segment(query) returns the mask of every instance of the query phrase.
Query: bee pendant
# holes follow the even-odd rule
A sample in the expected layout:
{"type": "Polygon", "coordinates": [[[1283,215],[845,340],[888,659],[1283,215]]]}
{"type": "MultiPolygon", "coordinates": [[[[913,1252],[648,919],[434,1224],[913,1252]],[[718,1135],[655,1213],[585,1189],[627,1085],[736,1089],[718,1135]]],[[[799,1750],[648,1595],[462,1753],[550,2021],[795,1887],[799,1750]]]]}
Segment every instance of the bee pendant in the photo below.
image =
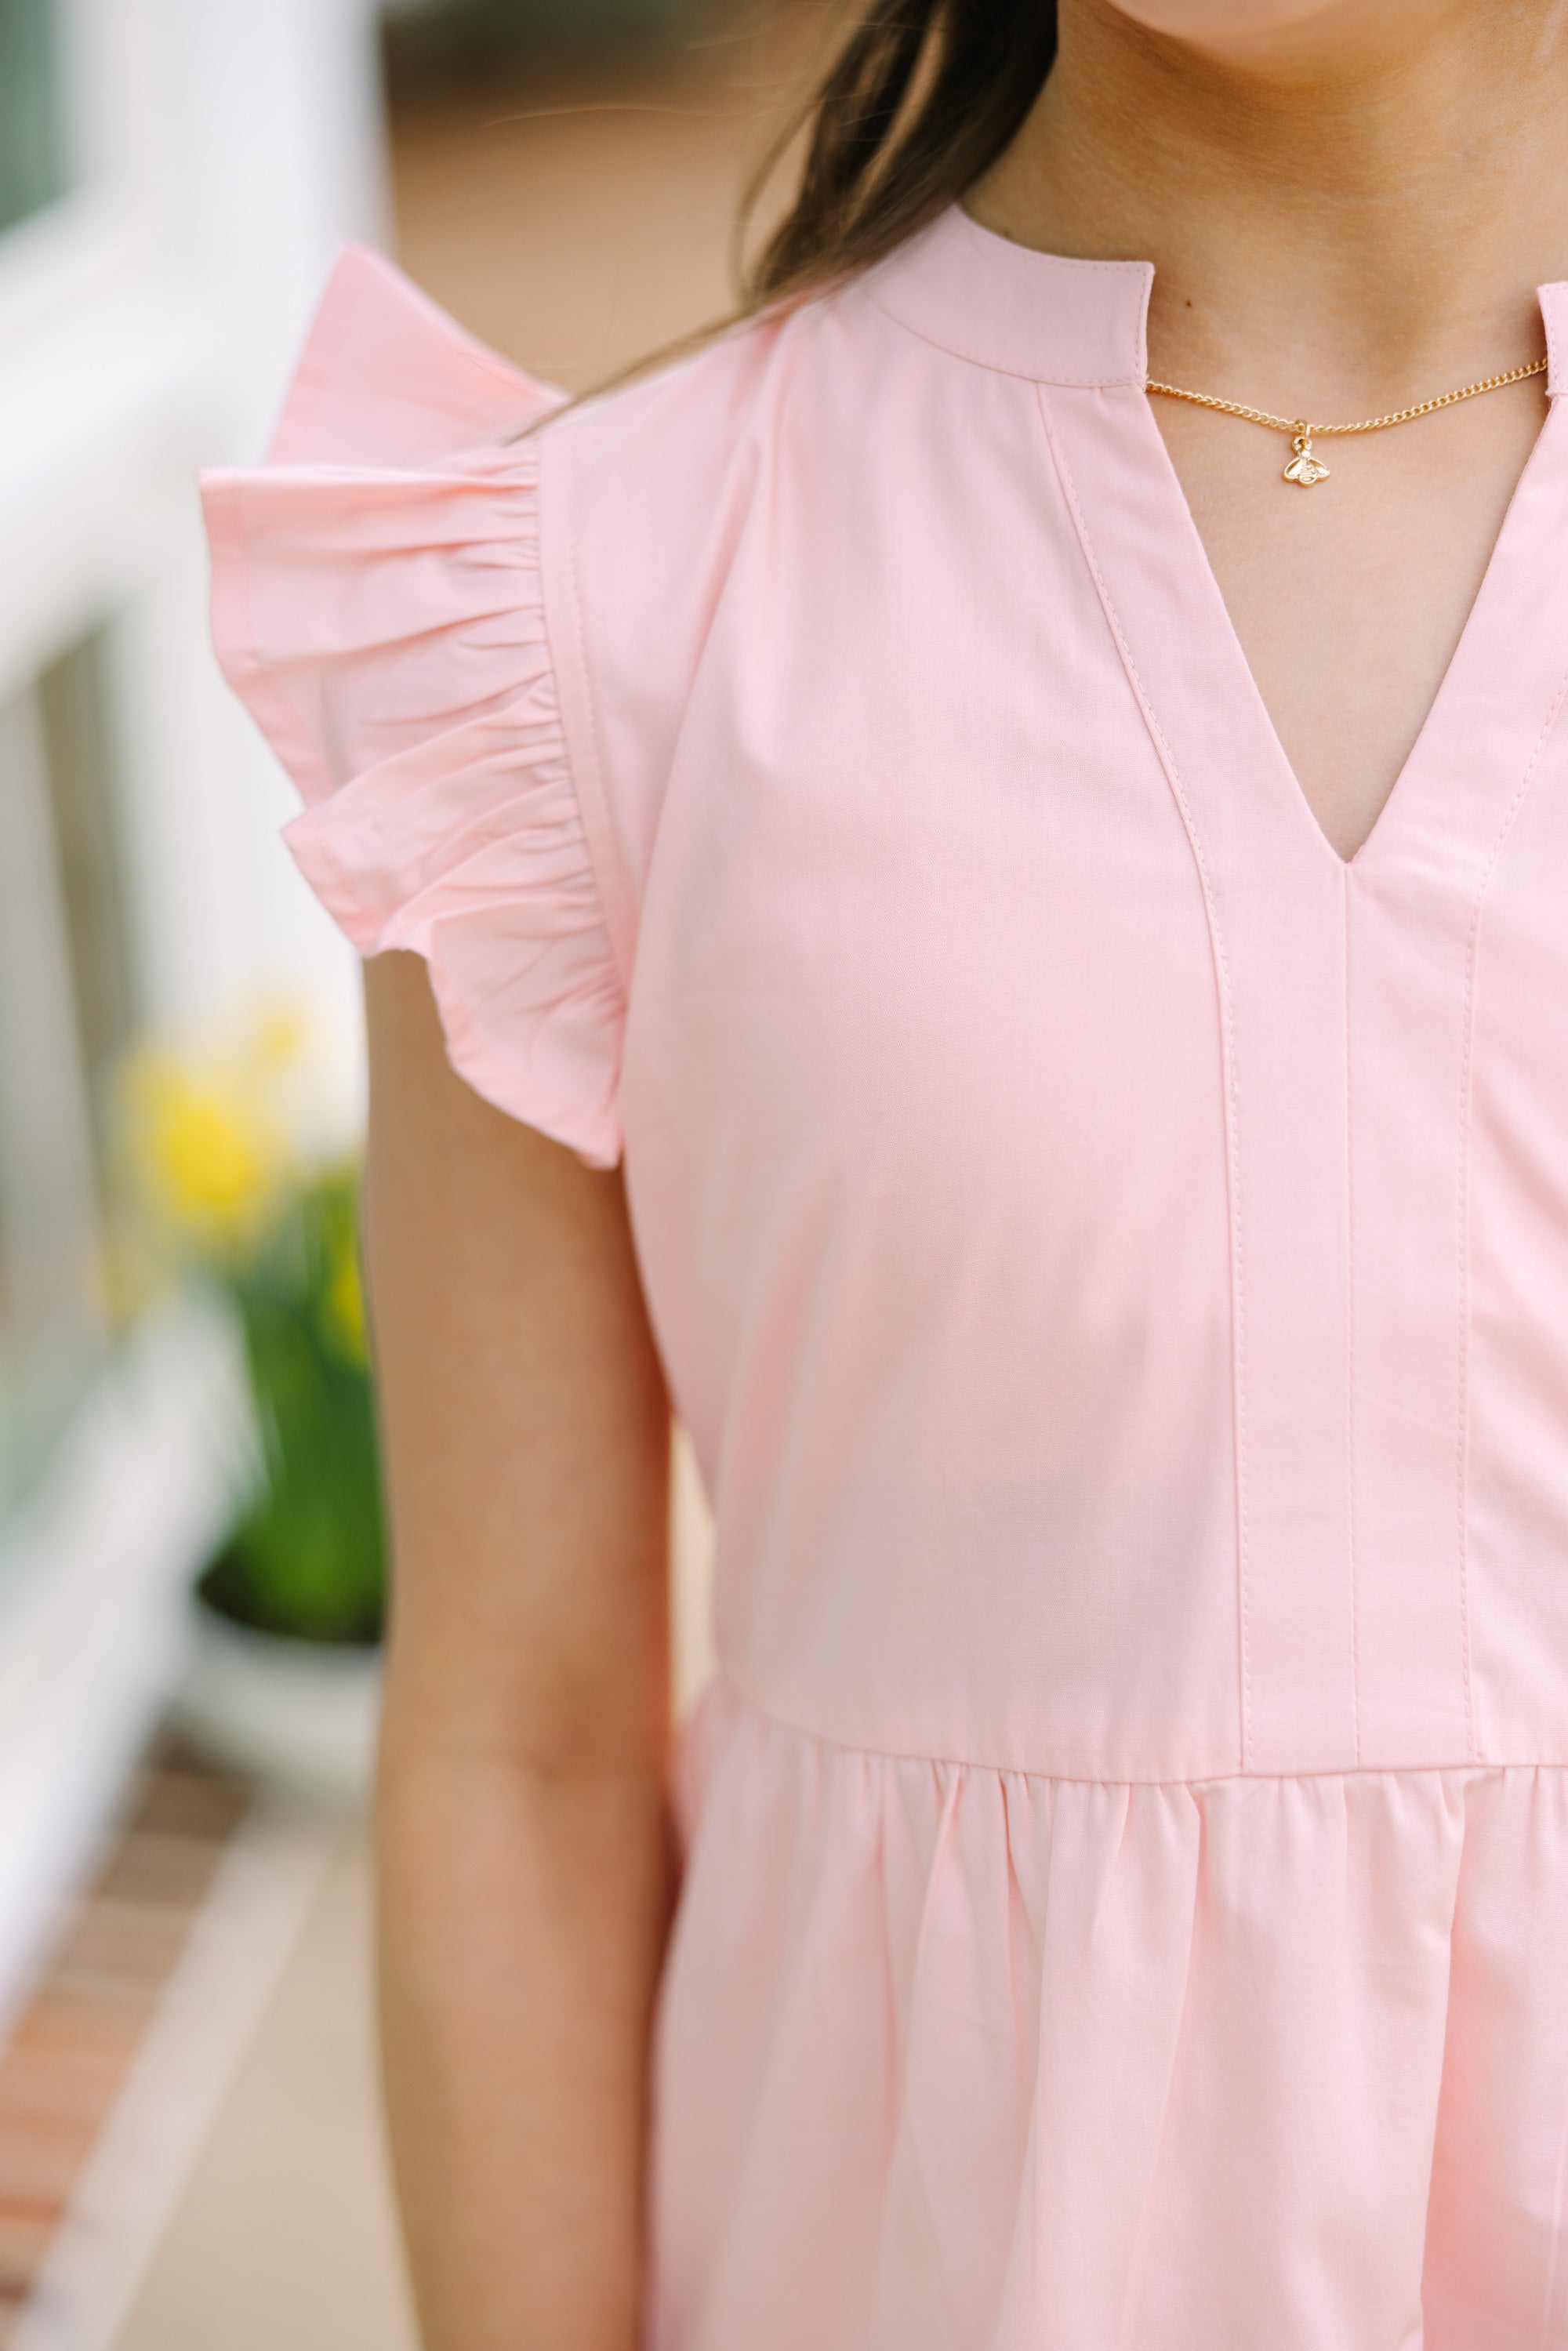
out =
{"type": "Polygon", "coordinates": [[[1312,453],[1310,429],[1303,424],[1292,437],[1293,456],[1283,471],[1283,478],[1306,489],[1328,476],[1330,469],[1312,453]]]}

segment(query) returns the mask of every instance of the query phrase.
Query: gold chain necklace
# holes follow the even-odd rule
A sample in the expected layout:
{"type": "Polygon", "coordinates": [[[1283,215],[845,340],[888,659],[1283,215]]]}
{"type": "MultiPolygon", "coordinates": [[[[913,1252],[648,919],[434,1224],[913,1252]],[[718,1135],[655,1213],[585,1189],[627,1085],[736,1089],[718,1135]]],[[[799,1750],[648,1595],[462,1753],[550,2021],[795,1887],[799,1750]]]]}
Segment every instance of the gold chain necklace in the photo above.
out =
{"type": "Polygon", "coordinates": [[[1146,391],[1235,416],[1291,435],[1293,455],[1283,470],[1283,478],[1307,489],[1327,477],[1330,468],[1312,452],[1312,438],[1370,433],[1411,421],[1475,396],[1545,372],[1549,362],[1544,359],[1501,372],[1396,412],[1357,422],[1341,424],[1314,424],[1303,419],[1288,419],[1246,405],[1149,380],[1146,391]]]}

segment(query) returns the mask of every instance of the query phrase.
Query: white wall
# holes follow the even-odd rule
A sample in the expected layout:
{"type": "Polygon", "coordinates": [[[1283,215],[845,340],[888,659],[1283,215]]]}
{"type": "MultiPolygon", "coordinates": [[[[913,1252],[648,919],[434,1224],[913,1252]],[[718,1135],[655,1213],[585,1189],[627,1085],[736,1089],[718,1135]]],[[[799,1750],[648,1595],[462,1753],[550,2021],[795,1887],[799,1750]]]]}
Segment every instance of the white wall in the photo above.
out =
{"type": "MultiPolygon", "coordinates": [[[[199,465],[256,460],[333,250],[347,237],[378,239],[387,217],[371,0],[58,0],[67,28],[79,170],[77,193],[0,240],[0,704],[93,626],[109,618],[135,950],[144,1002],[156,1025],[199,1029],[277,987],[308,994],[337,1048],[346,1107],[356,1087],[357,974],[354,960],[307,893],[275,835],[287,802],[279,775],[220,685],[204,635],[205,569],[193,481],[199,465]]],[[[159,1701],[172,1663],[173,1604],[219,1510],[216,1421],[191,1405],[215,1376],[211,1334],[171,1325],[129,1352],[89,1404],[35,1510],[0,1531],[0,2007],[14,1994],[38,1922],[81,1861],[159,1701]]]]}

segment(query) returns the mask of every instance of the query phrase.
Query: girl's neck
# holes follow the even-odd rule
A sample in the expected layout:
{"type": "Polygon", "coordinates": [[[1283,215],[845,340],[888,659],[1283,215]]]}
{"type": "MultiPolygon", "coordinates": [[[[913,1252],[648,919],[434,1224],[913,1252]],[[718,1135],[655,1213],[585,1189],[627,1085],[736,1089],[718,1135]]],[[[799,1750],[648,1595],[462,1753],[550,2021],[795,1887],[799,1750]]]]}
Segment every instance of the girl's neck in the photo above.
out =
{"type": "Polygon", "coordinates": [[[1157,272],[1149,323],[1152,372],[1289,413],[1367,414],[1538,355],[1541,337],[1534,287],[1568,272],[1568,0],[1343,0],[1292,29],[1199,48],[1150,31],[1105,0],[1061,0],[1061,52],[1044,91],[1007,154],[967,200],[977,220],[1021,244],[1086,257],[1151,259],[1157,272]]]}

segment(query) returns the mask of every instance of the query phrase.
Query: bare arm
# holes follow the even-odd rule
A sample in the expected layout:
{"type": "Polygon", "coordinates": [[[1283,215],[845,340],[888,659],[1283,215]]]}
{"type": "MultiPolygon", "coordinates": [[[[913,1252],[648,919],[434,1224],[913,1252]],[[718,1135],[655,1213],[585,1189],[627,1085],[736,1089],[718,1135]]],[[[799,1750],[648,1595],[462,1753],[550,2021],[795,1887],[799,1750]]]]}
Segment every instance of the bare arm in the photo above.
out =
{"type": "Polygon", "coordinates": [[[428,2351],[632,2351],[638,2334],[647,2039],[674,1878],[665,1801],[667,1405],[641,1301],[620,1183],[487,1105],[450,1071],[422,965],[390,955],[367,971],[371,1070],[366,1240],[397,1563],[379,1798],[382,2043],[395,2169],[428,2351]]]}

